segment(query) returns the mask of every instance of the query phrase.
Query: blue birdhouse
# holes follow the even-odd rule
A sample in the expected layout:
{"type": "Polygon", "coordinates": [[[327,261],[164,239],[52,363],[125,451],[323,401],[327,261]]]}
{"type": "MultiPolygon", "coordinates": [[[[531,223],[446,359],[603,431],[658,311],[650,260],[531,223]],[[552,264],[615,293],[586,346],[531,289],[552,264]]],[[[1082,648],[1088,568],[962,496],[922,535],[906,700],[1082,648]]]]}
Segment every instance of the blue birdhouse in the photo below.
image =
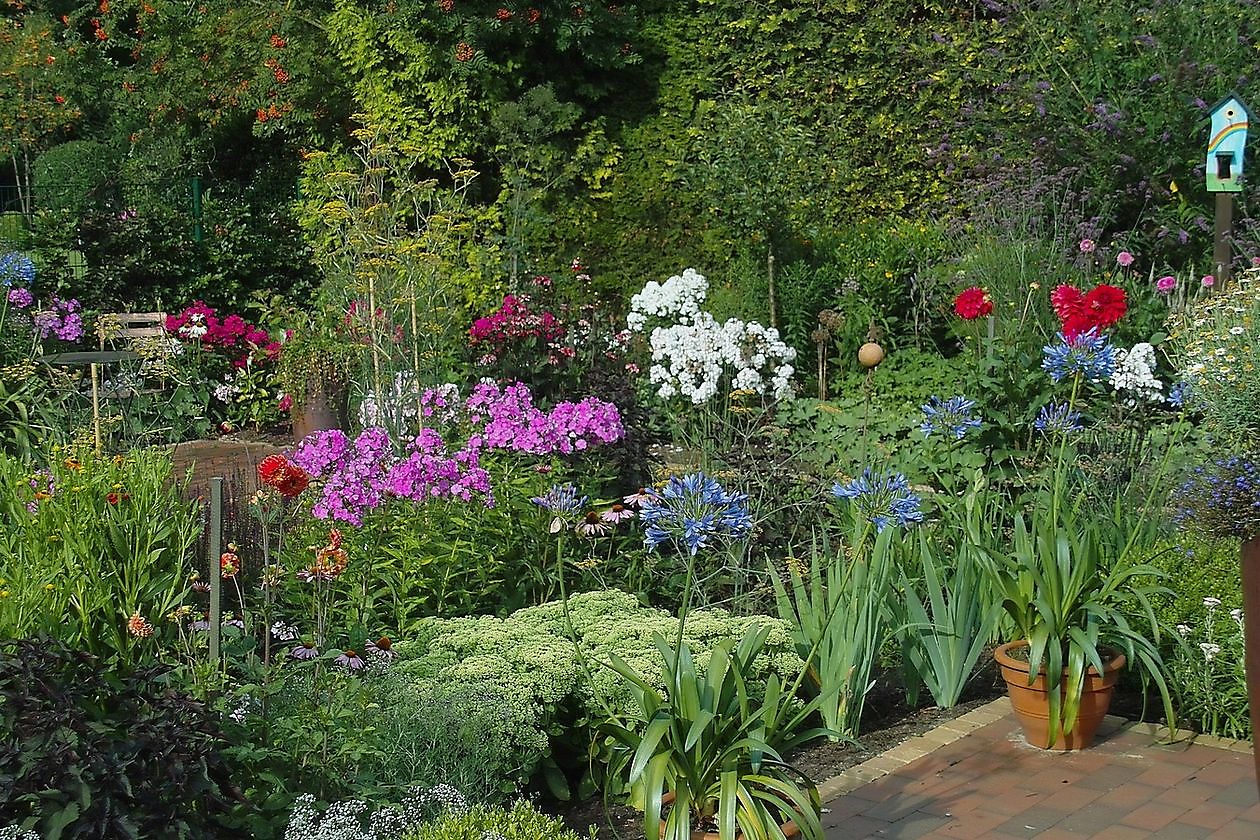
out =
{"type": "Polygon", "coordinates": [[[1242,192],[1241,178],[1244,168],[1244,154],[1250,115],[1249,110],[1236,93],[1230,93],[1210,108],[1211,130],[1207,148],[1205,169],[1208,192],[1242,192]]]}

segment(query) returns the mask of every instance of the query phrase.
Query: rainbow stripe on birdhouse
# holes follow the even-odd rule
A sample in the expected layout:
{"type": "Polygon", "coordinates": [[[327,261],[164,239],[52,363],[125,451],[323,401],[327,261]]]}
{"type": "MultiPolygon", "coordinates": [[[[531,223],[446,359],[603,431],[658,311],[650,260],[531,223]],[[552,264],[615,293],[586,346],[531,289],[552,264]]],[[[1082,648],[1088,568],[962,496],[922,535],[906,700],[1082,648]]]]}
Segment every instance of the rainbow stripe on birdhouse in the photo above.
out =
{"type": "Polygon", "coordinates": [[[1231,93],[1223,98],[1210,109],[1211,126],[1205,161],[1206,188],[1210,192],[1241,192],[1245,147],[1250,118],[1250,111],[1237,94],[1231,93]]]}

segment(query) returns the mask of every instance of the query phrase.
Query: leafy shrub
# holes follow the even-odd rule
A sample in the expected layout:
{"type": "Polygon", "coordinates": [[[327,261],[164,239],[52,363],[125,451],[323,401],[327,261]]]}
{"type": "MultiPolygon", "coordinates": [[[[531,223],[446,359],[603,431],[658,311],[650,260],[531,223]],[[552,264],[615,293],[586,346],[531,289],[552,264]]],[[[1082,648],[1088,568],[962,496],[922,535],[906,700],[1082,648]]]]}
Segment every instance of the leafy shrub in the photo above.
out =
{"type": "Polygon", "coordinates": [[[1226,610],[1241,606],[1241,594],[1239,550],[1237,541],[1226,539],[1212,539],[1188,532],[1162,541],[1155,546],[1148,557],[1139,559],[1167,574],[1167,585],[1171,592],[1152,599],[1157,617],[1164,627],[1173,627],[1182,623],[1198,627],[1206,616],[1205,598],[1220,598],[1226,610]]]}
{"type": "Polygon", "coordinates": [[[223,745],[215,716],[205,705],[167,686],[163,667],[111,672],[99,659],[69,645],[47,639],[0,642],[0,794],[0,822],[38,829],[46,839],[72,838],[209,837],[229,808],[231,769],[219,751],[223,745]]]}
{"type": "Polygon", "coordinates": [[[1193,625],[1179,624],[1177,631],[1182,641],[1169,659],[1169,681],[1175,690],[1179,714],[1195,722],[1201,732],[1226,738],[1249,739],[1251,734],[1245,667],[1244,617],[1238,607],[1227,612],[1220,604],[1210,600],[1203,608],[1203,619],[1193,625]]]}
{"type": "Polygon", "coordinates": [[[89,140],[75,140],[57,145],[40,155],[34,163],[34,186],[36,206],[41,210],[62,211],[78,215],[105,202],[110,196],[104,191],[117,166],[116,156],[104,144],[89,140]]]}
{"type": "Polygon", "coordinates": [[[368,680],[368,691],[378,710],[374,715],[372,739],[377,748],[367,759],[361,773],[383,787],[417,785],[430,788],[442,783],[456,788],[472,803],[497,803],[515,792],[548,749],[546,736],[533,725],[538,711],[530,700],[489,687],[446,684],[439,680],[415,679],[403,673],[388,673],[368,680]]]}
{"type": "Polygon", "coordinates": [[[169,454],[143,450],[112,459],[96,457],[86,450],[80,453],[65,451],[45,470],[35,470],[14,458],[0,458],[0,639],[50,635],[107,660],[133,661],[167,632],[162,618],[179,603],[187,587],[188,556],[200,529],[195,504],[182,499],[180,482],[173,479],[169,454]],[[136,630],[147,625],[148,634],[136,630]]]}

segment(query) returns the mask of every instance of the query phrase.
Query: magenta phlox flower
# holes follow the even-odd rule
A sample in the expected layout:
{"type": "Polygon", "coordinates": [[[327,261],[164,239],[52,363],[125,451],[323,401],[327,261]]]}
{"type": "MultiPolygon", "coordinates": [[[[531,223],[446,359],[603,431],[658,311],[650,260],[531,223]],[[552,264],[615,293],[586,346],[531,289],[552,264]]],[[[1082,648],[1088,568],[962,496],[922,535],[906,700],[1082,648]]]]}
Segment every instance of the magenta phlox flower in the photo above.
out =
{"type": "Polygon", "coordinates": [[[534,405],[532,396],[527,386],[519,382],[504,387],[492,382],[483,382],[477,386],[465,405],[470,421],[483,431],[486,447],[537,455],[570,454],[583,451],[594,445],[612,443],[625,435],[617,406],[594,397],[588,397],[576,403],[567,401],[559,403],[549,412],[544,412],[534,405]]]}
{"type": "Polygon", "coordinates": [[[386,479],[386,487],[392,496],[419,502],[440,498],[455,498],[469,503],[475,497],[481,497],[487,507],[493,507],[494,503],[489,473],[480,464],[480,442],[475,437],[462,449],[450,454],[440,435],[432,429],[426,429],[411,442],[407,456],[392,466],[386,479]]]}
{"type": "Polygon", "coordinates": [[[55,295],[51,297],[49,308],[35,313],[32,317],[32,323],[41,340],[53,336],[64,341],[72,342],[81,339],[85,333],[78,299],[62,300],[55,295]]]}

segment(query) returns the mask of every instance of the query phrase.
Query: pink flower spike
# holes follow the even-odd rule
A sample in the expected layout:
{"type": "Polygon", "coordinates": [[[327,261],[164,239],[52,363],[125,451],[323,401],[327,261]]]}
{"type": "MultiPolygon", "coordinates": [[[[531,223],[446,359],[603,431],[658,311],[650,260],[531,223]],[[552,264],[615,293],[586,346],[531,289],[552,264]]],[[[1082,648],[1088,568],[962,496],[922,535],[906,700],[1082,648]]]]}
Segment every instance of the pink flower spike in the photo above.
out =
{"type": "Polygon", "coordinates": [[[1206,275],[1201,278],[1201,285],[1205,288],[1209,288],[1213,287],[1215,283],[1215,279],[1213,275],[1206,275]]]}
{"type": "Polygon", "coordinates": [[[1167,275],[1160,278],[1156,282],[1156,287],[1159,292],[1165,294],[1169,293],[1176,287],[1177,283],[1176,278],[1171,275],[1167,275]]]}
{"type": "Polygon", "coordinates": [[[1126,268],[1132,265],[1135,259],[1133,254],[1127,251],[1122,251],[1117,254],[1116,260],[1119,265],[1126,268]]]}

